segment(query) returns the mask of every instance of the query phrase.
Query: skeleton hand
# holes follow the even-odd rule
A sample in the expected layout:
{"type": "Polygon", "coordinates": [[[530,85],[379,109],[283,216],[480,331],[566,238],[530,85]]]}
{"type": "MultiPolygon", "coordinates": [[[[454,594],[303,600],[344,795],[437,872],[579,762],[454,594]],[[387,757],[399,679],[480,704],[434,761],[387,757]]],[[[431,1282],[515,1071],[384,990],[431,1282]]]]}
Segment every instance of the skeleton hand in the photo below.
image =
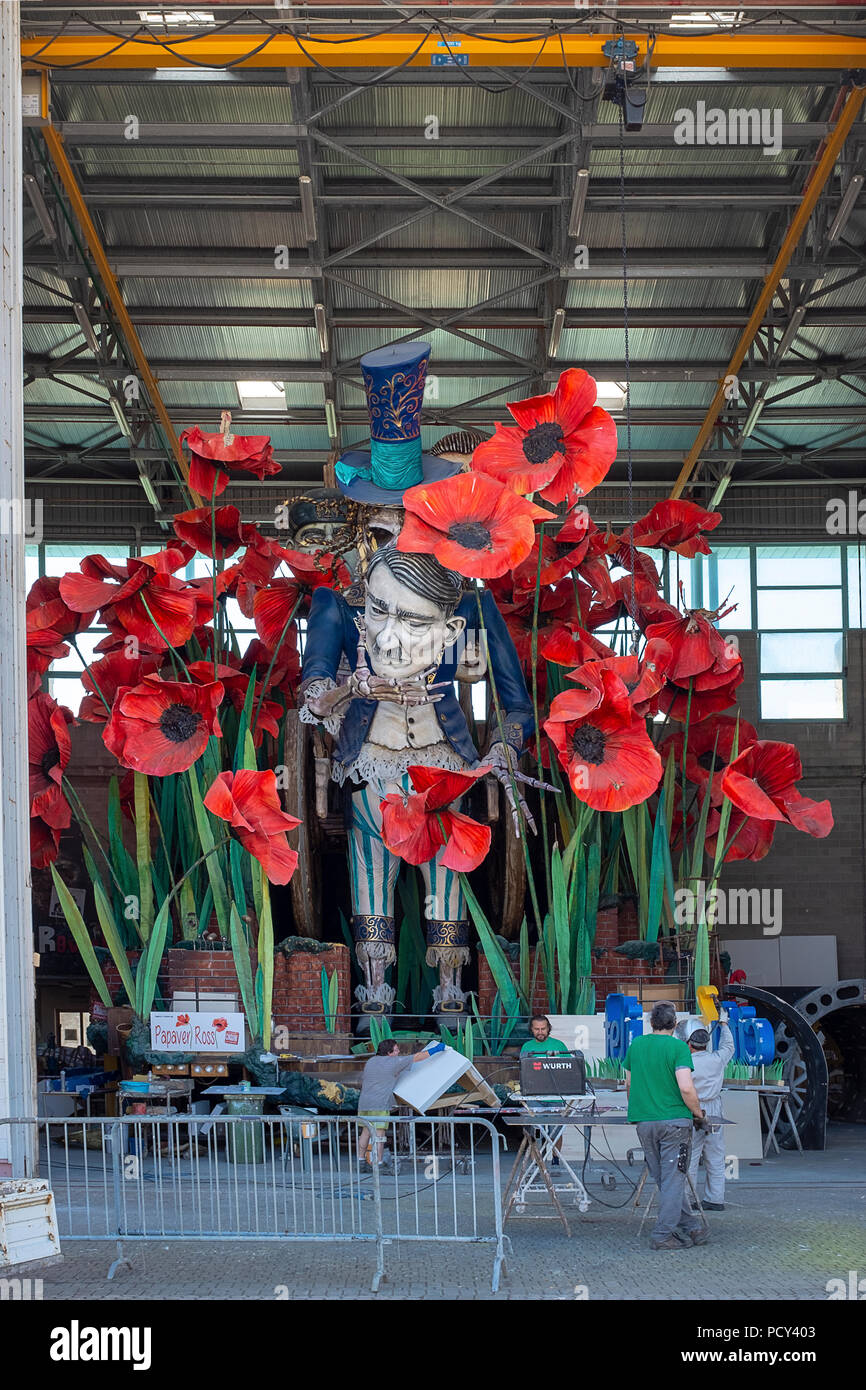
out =
{"type": "Polygon", "coordinates": [[[414,677],[404,680],[380,677],[369,669],[366,642],[366,627],[363,617],[357,617],[355,621],[359,634],[356,667],[347,684],[352,693],[365,698],[395,703],[405,706],[415,706],[425,703],[437,703],[450,683],[428,684],[430,677],[435,674],[436,667],[430,666],[414,677]]]}
{"type": "Polygon", "coordinates": [[[517,755],[500,742],[496,742],[491,748],[484,761],[490,765],[491,773],[503,786],[511,812],[516,836],[520,839],[520,808],[532,833],[537,833],[536,825],[525,800],[517,788],[517,798],[515,802],[515,783],[559,794],[559,789],[551,785],[521,773],[517,768],[517,755]]]}

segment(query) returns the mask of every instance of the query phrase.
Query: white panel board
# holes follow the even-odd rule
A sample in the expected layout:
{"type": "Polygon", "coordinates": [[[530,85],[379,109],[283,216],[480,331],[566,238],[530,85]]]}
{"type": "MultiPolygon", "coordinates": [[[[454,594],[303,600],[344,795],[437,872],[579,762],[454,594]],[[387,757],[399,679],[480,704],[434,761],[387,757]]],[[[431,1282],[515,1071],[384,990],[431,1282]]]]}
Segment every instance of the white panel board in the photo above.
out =
{"type": "Polygon", "coordinates": [[[809,986],[817,987],[838,983],[837,941],[835,935],[809,936],[787,936],[783,934],[779,939],[781,966],[781,984],[798,987],[809,986]]]}
{"type": "Polygon", "coordinates": [[[780,937],[729,940],[719,939],[720,950],[730,953],[732,970],[741,969],[746,972],[746,983],[761,988],[774,988],[781,983],[780,937]]]}
{"type": "Polygon", "coordinates": [[[436,1053],[433,1057],[415,1063],[400,1076],[394,1093],[396,1098],[422,1114],[453,1086],[469,1070],[474,1070],[467,1058],[447,1046],[444,1051],[436,1053]]]}
{"type": "MultiPolygon", "coordinates": [[[[744,1162],[759,1160],[763,1157],[758,1095],[757,1091],[733,1088],[722,1091],[723,1115],[736,1123],[725,1127],[726,1154],[733,1156],[744,1162]]],[[[605,1159],[624,1161],[629,1149],[641,1149],[636,1128],[631,1125],[618,1125],[605,1128],[597,1127],[592,1132],[591,1162],[604,1164],[605,1159]]],[[[566,1158],[583,1158],[584,1148],[583,1130],[575,1126],[568,1126],[565,1130],[562,1152],[566,1158]]],[[[604,1106],[627,1111],[627,1099],[624,1092],[606,1092],[599,1098],[604,1106]]],[[[640,1168],[628,1171],[639,1173],[640,1168]]]]}

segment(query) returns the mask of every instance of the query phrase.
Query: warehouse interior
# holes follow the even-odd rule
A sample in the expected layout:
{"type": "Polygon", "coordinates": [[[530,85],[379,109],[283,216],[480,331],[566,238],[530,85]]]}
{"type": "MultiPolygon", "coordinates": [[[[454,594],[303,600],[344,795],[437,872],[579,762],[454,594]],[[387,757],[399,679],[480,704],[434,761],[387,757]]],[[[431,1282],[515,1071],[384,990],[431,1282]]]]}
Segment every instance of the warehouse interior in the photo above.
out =
{"type": "MultiPolygon", "coordinates": [[[[833,803],[833,833],[814,839],[782,826],[768,859],[729,864],[727,888],[783,894],[772,926],[732,919],[717,928],[733,969],[807,1016],[827,1058],[829,1119],[866,1124],[866,177],[866,17],[856,6],[745,6],[719,11],[652,5],[386,3],[177,7],[22,0],[19,13],[23,80],[23,452],[27,507],[26,583],[67,574],[96,551],[116,564],[171,544],[173,516],[191,504],[183,430],[218,431],[227,410],[236,434],[269,436],[279,470],[261,482],[235,473],[222,498],[264,534],[279,538],[279,508],[333,482],[339,457],[371,437],[359,359],[376,348],[422,339],[432,346],[420,431],[425,450],[453,430],[491,436],[512,402],[552,392],[563,370],[585,369],[618,427],[618,455],[590,501],[600,529],[629,527],[661,498],[683,497],[722,514],[709,554],[671,555],[665,583],[669,603],[722,615],[717,626],[737,643],[746,671],[738,710],[765,738],[797,745],[804,795],[833,803]],[[624,83],[634,107],[621,118],[624,37],[637,43],[624,83]],[[736,139],[718,134],[740,113],[753,113],[736,139]]],[[[85,1045],[93,993],[62,927],[46,869],[33,871],[38,1041],[85,1045]]],[[[95,793],[112,762],[91,724],[73,727],[70,775],[95,793]]],[[[81,660],[74,651],[47,672],[42,688],[76,715],[83,695],[81,660]]],[[[77,637],[88,659],[108,629],[97,625],[77,637]]]]}

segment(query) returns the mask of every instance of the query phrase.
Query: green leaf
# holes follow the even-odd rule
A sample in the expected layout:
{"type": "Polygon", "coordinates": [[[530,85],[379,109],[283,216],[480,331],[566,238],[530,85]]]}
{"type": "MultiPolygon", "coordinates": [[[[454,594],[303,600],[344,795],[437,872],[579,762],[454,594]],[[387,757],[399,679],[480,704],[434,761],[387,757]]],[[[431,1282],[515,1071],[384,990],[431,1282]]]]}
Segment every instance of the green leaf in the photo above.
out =
{"type": "Polygon", "coordinates": [[[328,1014],[330,1022],[330,1027],[329,1031],[335,1032],[339,1001],[339,977],[336,968],[332,973],[329,985],[328,994],[328,1014]]]}
{"type": "Polygon", "coordinates": [[[273,992],[274,960],[274,940],[271,902],[268,882],[263,868],[257,861],[253,870],[254,878],[258,875],[262,904],[262,912],[260,917],[257,949],[262,981],[260,1024],[260,1033],[265,1050],[269,1049],[271,1037],[271,1019],[273,992]]]}
{"type": "Polygon", "coordinates": [[[238,979],[245,1014],[253,1037],[258,1035],[256,1002],[248,946],[237,909],[233,903],[230,910],[230,936],[236,972],[238,979]]]}
{"type": "Polygon", "coordinates": [[[530,960],[529,939],[527,919],[524,915],[521,923],[519,941],[519,976],[520,990],[524,998],[528,1001],[530,997],[530,960]]]}
{"type": "Polygon", "coordinates": [[[203,803],[195,764],[188,769],[188,783],[192,799],[193,810],[202,853],[206,855],[205,864],[213,896],[213,900],[221,935],[225,937],[229,935],[229,902],[223,874],[214,851],[215,842],[209,814],[203,803]]]}
{"type": "Polygon", "coordinates": [[[179,896],[182,938],[186,940],[194,940],[198,933],[198,924],[195,900],[191,884],[188,878],[184,878],[181,882],[179,888],[179,896]]]}
{"type": "Polygon", "coordinates": [[[554,845],[551,860],[553,923],[557,960],[559,968],[559,985],[561,1012],[567,1012],[571,982],[571,945],[567,897],[562,862],[558,845],[554,845]]]}
{"type": "Polygon", "coordinates": [[[246,895],[244,884],[243,867],[245,852],[238,841],[232,839],[229,844],[229,860],[233,893],[235,902],[242,920],[246,917],[247,910],[246,895]]]}
{"type": "Polygon", "coordinates": [[[657,942],[661,917],[665,882],[664,847],[668,843],[665,813],[665,791],[662,787],[657,808],[653,835],[647,916],[646,939],[652,942],[657,942]]]}
{"type": "Polygon", "coordinates": [[[475,1020],[475,1026],[478,1031],[478,1035],[481,1042],[487,1055],[492,1055],[492,1050],[488,1036],[479,1010],[477,997],[474,992],[470,994],[471,1005],[475,1020]]]}
{"type": "Polygon", "coordinates": [[[213,911],[213,899],[212,890],[209,883],[206,888],[199,917],[198,928],[198,935],[201,936],[207,931],[210,923],[210,918],[213,911]]]}
{"type": "Polygon", "coordinates": [[[495,982],[506,1004],[506,1010],[514,1003],[519,1008],[520,997],[519,990],[508,960],[494,935],[465,874],[461,873],[459,877],[461,886],[481,943],[486,958],[495,982]]]}
{"type": "Polygon", "coordinates": [[[92,882],[95,906],[102,933],[119,974],[130,1006],[134,1006],[135,996],[135,987],[132,973],[124,944],[116,924],[112,907],[97,872],[89,850],[85,844],[83,848],[85,863],[92,882]]]}
{"type": "Polygon", "coordinates": [[[162,959],[170,917],[169,901],[167,898],[158,911],[143,954],[139,961],[135,982],[136,998],[135,1010],[141,1021],[146,1021],[150,1013],[156,989],[158,971],[162,959]]]}
{"type": "MultiPolygon", "coordinates": [[[[732,803],[727,796],[723,795],[713,868],[712,878],[715,882],[718,878],[722,867],[725,850],[732,807],[732,803]]],[[[729,762],[733,762],[738,755],[739,729],[739,716],[738,714],[731,754],[729,762]]]]}
{"type": "Polygon", "coordinates": [[[134,787],[136,853],[139,903],[139,926],[143,941],[148,939],[153,925],[154,915],[153,886],[151,871],[150,818],[149,785],[147,775],[133,771],[134,787]]]}
{"type": "Polygon", "coordinates": [[[53,864],[49,864],[51,875],[64,916],[77,946],[83,962],[103,1004],[108,1008],[112,1007],[113,1002],[94,950],[87,928],[77,904],[53,864]]]}

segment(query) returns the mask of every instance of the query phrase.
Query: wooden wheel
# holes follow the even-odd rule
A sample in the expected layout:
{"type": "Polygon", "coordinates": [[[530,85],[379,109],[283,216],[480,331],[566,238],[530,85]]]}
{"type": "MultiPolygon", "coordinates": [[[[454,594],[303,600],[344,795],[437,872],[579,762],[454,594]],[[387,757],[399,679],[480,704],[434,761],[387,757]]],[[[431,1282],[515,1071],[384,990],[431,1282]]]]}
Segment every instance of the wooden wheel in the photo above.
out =
{"type": "Polygon", "coordinates": [[[299,854],[298,864],[290,882],[290,892],[297,935],[320,939],[322,934],[322,835],[316,808],[316,789],[313,726],[301,723],[298,711],[293,709],[286,712],[284,743],[285,767],[285,808],[290,814],[299,818],[303,824],[288,834],[289,843],[299,854]]]}

